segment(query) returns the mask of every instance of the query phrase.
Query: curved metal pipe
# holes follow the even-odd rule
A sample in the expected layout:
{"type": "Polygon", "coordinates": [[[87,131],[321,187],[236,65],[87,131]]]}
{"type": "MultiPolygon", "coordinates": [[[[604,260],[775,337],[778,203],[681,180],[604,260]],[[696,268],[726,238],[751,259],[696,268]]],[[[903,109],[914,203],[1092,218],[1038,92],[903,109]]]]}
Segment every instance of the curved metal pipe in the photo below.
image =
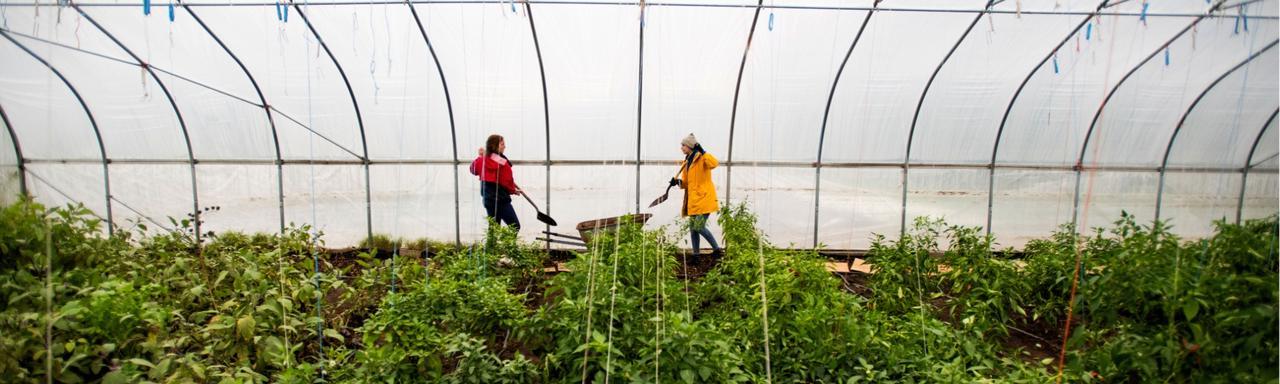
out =
{"type": "Polygon", "coordinates": [[[178,121],[188,157],[188,162],[192,192],[192,220],[195,242],[199,246],[202,242],[202,237],[198,186],[195,166],[196,162],[187,125],[171,93],[152,68],[118,39],[84,11],[76,3],[71,3],[71,7],[130,56],[136,61],[138,65],[149,73],[166,97],[178,121]]]}
{"type": "MultiPolygon", "coordinates": [[[[545,169],[545,178],[546,192],[544,196],[544,204],[547,214],[551,213],[550,190],[551,157],[549,107],[549,102],[544,63],[541,53],[540,46],[530,4],[526,1],[524,5],[530,28],[535,50],[536,56],[538,60],[544,106],[545,154],[546,161],[544,165],[545,169]]],[[[544,229],[550,232],[550,225],[546,224],[544,229]]],[[[546,249],[550,251],[550,243],[546,242],[546,249]]],[[[637,191],[640,187],[637,183],[637,191]]]]}
{"type": "Polygon", "coordinates": [[[1083,162],[1090,141],[1102,114],[1111,99],[1128,79],[1163,50],[1167,49],[1171,44],[1197,25],[1210,14],[1220,9],[1225,0],[1220,0],[1205,14],[1198,17],[1133,67],[1111,88],[1093,116],[1089,127],[1084,138],[1074,170],[1077,187],[1073,199],[1072,223],[1077,222],[1080,196],[1080,185],[1083,167],[1083,162]]]}
{"type": "Polygon", "coordinates": [[[1248,175],[1253,166],[1252,159],[1263,136],[1270,127],[1271,123],[1275,121],[1277,114],[1280,114],[1280,109],[1276,109],[1269,117],[1260,130],[1247,156],[1242,172],[1242,177],[1239,200],[1236,213],[1236,218],[1235,222],[1237,225],[1241,223],[1248,175]]]}
{"type": "Polygon", "coordinates": [[[446,103],[449,121],[452,144],[453,166],[453,172],[454,176],[453,181],[455,202],[454,206],[455,210],[455,245],[461,246],[460,233],[460,201],[459,178],[458,167],[460,163],[458,155],[456,128],[452,103],[445,75],[437,55],[431,42],[427,35],[414,6],[410,2],[406,1],[416,25],[430,53],[440,79],[446,103]]]}
{"type": "Polygon", "coordinates": [[[27,184],[26,176],[25,161],[18,138],[6,113],[2,105],[0,108],[0,120],[5,124],[6,130],[13,142],[13,148],[16,155],[20,192],[21,196],[29,196],[29,190],[27,184]]]}
{"type": "MultiPolygon", "coordinates": [[[[984,14],[996,4],[994,0],[988,0],[983,12],[978,13],[973,20],[958,39],[932,73],[921,94],[914,112],[909,131],[903,162],[903,192],[901,202],[901,216],[900,229],[905,232],[905,224],[907,200],[908,176],[914,134],[922,106],[933,83],[941,70],[959,47],[963,43],[984,14]]],[[[990,221],[988,219],[987,228],[989,234],[990,228],[990,221]]],[[[990,206],[988,206],[988,214],[990,211],[990,206]]]]}
{"type": "MultiPolygon", "coordinates": [[[[736,122],[737,109],[740,93],[740,89],[749,51],[751,46],[761,10],[763,4],[763,0],[759,0],[755,12],[746,43],[744,48],[735,86],[734,94],[731,112],[727,153],[726,159],[728,164],[732,164],[733,158],[733,147],[736,122]]],[[[726,175],[725,198],[726,203],[730,201],[732,186],[732,165],[726,166],[726,175]]]]}
{"type": "Polygon", "coordinates": [[[1176,139],[1189,115],[1208,92],[1214,88],[1222,81],[1237,70],[1243,67],[1256,58],[1280,44],[1280,40],[1273,40],[1270,44],[1258,51],[1253,53],[1243,61],[1232,67],[1217,78],[1198,95],[1182,115],[1171,136],[1159,168],[1159,177],[1155,210],[1155,220],[1160,220],[1161,207],[1163,198],[1164,182],[1170,154],[1176,139]]]}
{"type": "Polygon", "coordinates": [[[1024,78],[1016,90],[1007,106],[1002,118],[994,140],[990,164],[991,170],[989,174],[988,209],[988,231],[990,230],[991,214],[993,202],[994,190],[994,165],[996,162],[1000,141],[1010,113],[1022,91],[1030,80],[1053,56],[1063,45],[1093,18],[1098,16],[1102,9],[1107,7],[1110,0],[1104,0],[1097,5],[1093,13],[1084,19],[1051,50],[1045,56],[1024,78]]]}
{"type": "Polygon", "coordinates": [[[81,95],[66,77],[46,60],[16,40],[5,31],[0,30],[1,35],[44,65],[60,79],[68,88],[72,92],[88,118],[98,143],[98,147],[101,155],[101,163],[103,171],[105,208],[109,236],[114,236],[114,226],[110,188],[109,165],[110,161],[107,156],[101,133],[95,118],[81,95]]]}
{"type": "Polygon", "coordinates": [[[362,160],[365,176],[365,193],[367,238],[372,239],[371,192],[370,167],[366,137],[362,115],[352,87],[344,70],[318,32],[310,22],[300,5],[291,1],[292,4],[305,24],[332,62],[341,76],[347,89],[356,115],[362,147],[362,160]]]}
{"type": "MultiPolygon", "coordinates": [[[[836,74],[833,79],[825,106],[820,132],[815,168],[814,235],[814,246],[817,247],[817,229],[819,200],[818,199],[821,182],[821,168],[825,137],[825,133],[829,117],[830,108],[840,79],[850,57],[861,38],[870,19],[876,10],[874,9],[868,11],[847,51],[836,74]]],[[[882,0],[876,0],[873,4],[873,8],[878,6],[882,0]]]]}
{"type": "Polygon", "coordinates": [[[260,107],[262,108],[270,127],[275,153],[275,162],[277,173],[277,189],[279,224],[279,232],[283,234],[286,226],[286,220],[284,206],[283,179],[283,161],[278,131],[270,106],[267,102],[261,89],[255,78],[239,58],[229,48],[187,4],[182,4],[183,9],[190,15],[239,67],[253,87],[261,103],[260,107]]]}

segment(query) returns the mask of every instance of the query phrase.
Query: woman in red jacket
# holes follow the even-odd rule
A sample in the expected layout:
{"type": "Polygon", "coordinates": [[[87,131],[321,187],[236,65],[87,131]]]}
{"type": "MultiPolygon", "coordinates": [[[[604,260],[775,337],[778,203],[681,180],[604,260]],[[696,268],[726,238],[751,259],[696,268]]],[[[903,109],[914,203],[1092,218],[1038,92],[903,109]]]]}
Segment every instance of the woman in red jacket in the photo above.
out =
{"type": "Polygon", "coordinates": [[[482,203],[486,211],[488,217],[493,219],[495,223],[504,223],[519,231],[520,223],[511,203],[511,194],[522,195],[523,191],[515,184],[511,164],[504,154],[505,148],[505,142],[502,136],[494,134],[488,137],[485,147],[479,149],[478,156],[472,163],[470,169],[472,174],[478,176],[482,183],[481,188],[482,203]]]}

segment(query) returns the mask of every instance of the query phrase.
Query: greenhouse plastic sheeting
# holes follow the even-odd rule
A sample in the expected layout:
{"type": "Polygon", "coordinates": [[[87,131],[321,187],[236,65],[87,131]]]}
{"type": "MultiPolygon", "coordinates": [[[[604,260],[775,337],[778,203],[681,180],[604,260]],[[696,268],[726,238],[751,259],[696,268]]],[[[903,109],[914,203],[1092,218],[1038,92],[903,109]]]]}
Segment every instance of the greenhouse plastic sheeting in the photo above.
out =
{"type": "MultiPolygon", "coordinates": [[[[0,201],[10,202],[24,192],[49,205],[80,203],[120,229],[174,230],[196,209],[218,207],[201,215],[202,231],[273,231],[308,224],[333,247],[354,245],[370,233],[472,242],[486,231],[477,182],[466,168],[489,134],[504,135],[519,185],[568,232],[579,221],[637,212],[654,213],[650,225],[679,227],[680,190],[664,205],[646,209],[676,171],[680,139],[692,132],[722,164],[712,175],[722,204],[747,203],[770,238],[784,246],[866,249],[876,233],[893,239],[918,216],[941,217],[954,224],[991,228],[1001,246],[1018,247],[1069,222],[1084,227],[1107,225],[1126,211],[1142,220],[1170,219],[1175,233],[1193,238],[1211,232],[1213,220],[1263,217],[1277,213],[1278,3],[1274,0],[1147,2],[1087,0],[679,1],[634,2],[602,0],[293,2],[286,17],[270,1],[204,0],[178,3],[171,21],[164,3],[145,16],[140,2],[84,1],[56,5],[10,1],[0,4],[0,110],[5,130],[0,145],[0,201]]],[[[517,198],[515,206],[529,241],[547,227],[534,220],[534,208],[517,198]]]]}

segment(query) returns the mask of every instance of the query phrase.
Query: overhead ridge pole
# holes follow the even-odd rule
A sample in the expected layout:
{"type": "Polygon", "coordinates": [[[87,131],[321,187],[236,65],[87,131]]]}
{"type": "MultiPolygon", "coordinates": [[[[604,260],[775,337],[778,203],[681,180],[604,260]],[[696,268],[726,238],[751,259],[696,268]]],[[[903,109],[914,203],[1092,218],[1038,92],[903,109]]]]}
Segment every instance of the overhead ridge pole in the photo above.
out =
{"type": "MultiPolygon", "coordinates": [[[[544,197],[544,206],[548,215],[551,213],[550,191],[551,185],[550,179],[551,167],[549,104],[548,94],[544,64],[542,57],[538,38],[530,4],[527,0],[523,0],[538,61],[542,89],[544,113],[545,145],[545,181],[546,189],[544,197]]],[[[550,225],[544,223],[545,230],[550,232],[550,225]]],[[[546,250],[550,252],[550,242],[546,242],[546,250]]]]}
{"type": "Polygon", "coordinates": [[[317,41],[329,57],[341,76],[347,89],[356,115],[362,146],[362,163],[365,175],[365,204],[367,239],[372,239],[373,235],[372,229],[370,163],[364,124],[358,102],[345,71],[322,38],[307,17],[299,4],[290,0],[295,9],[317,41]]]}
{"type": "Polygon", "coordinates": [[[255,78],[239,58],[229,48],[203,21],[185,2],[182,7],[232,59],[239,67],[253,87],[261,103],[261,107],[266,116],[270,127],[275,153],[274,165],[276,165],[279,226],[279,232],[284,235],[286,224],[284,204],[283,179],[283,159],[277,127],[270,106],[267,102],[261,89],[255,78]]]}
{"type": "MultiPolygon", "coordinates": [[[[1245,163],[1242,169],[1242,178],[1240,192],[1240,196],[1237,209],[1235,222],[1238,226],[1241,222],[1245,196],[1245,192],[1247,185],[1247,179],[1249,172],[1253,167],[1252,159],[1263,136],[1270,127],[1271,123],[1275,121],[1278,113],[1280,113],[1280,108],[1272,113],[1268,119],[1263,125],[1258,134],[1245,160],[1245,163]]],[[[0,113],[4,113],[1,109],[0,113]]]]}
{"type": "Polygon", "coordinates": [[[84,11],[75,3],[69,4],[82,16],[136,61],[139,66],[149,73],[166,97],[178,121],[188,157],[188,162],[192,192],[192,223],[194,231],[194,236],[197,252],[202,243],[201,218],[197,177],[195,168],[196,162],[187,125],[171,93],[149,64],[145,62],[137,55],[84,11]]]}
{"type": "Polygon", "coordinates": [[[445,98],[449,121],[452,144],[453,166],[452,165],[454,176],[453,181],[455,202],[454,206],[455,216],[455,245],[461,247],[460,232],[460,200],[458,167],[460,163],[457,149],[456,128],[452,103],[446,79],[440,62],[432,44],[426,33],[415,8],[410,1],[406,0],[405,4],[409,7],[412,16],[433,60],[439,76],[445,98]]]}
{"type": "MultiPolygon", "coordinates": [[[[1080,196],[1080,187],[1084,161],[1089,143],[1106,106],[1122,85],[1151,60],[1166,49],[1174,42],[1185,34],[1214,12],[1218,11],[1226,0],[1219,0],[1216,4],[1203,14],[1198,17],[1147,56],[1127,72],[1106,95],[1091,120],[1090,125],[1083,140],[1081,149],[1074,167],[1076,183],[1076,189],[1073,199],[1073,206],[1072,221],[1073,225],[1077,222],[1080,196]]],[[[994,165],[994,154],[992,163],[994,165]]]]}
{"type": "Polygon", "coordinates": [[[5,31],[0,29],[0,34],[35,59],[44,65],[63,82],[76,98],[88,118],[98,143],[98,147],[101,155],[101,163],[103,171],[104,189],[104,194],[108,235],[114,238],[114,231],[115,227],[111,199],[109,166],[110,160],[107,156],[100,129],[94,116],[79,92],[63,74],[46,60],[16,40],[5,31]]]}
{"type": "Polygon", "coordinates": [[[735,134],[736,119],[741,86],[749,51],[751,46],[763,4],[763,0],[759,0],[757,5],[751,26],[743,52],[742,58],[739,69],[733,97],[729,130],[729,136],[726,163],[726,175],[725,198],[726,203],[730,203],[732,186],[732,174],[733,146],[735,134]]]}
{"type": "Polygon", "coordinates": [[[1253,53],[1244,60],[1231,68],[1217,78],[1201,92],[1182,115],[1178,123],[1175,127],[1166,148],[1161,165],[1159,168],[1159,176],[1156,200],[1155,213],[1155,220],[1160,221],[1161,206],[1163,201],[1164,182],[1167,168],[1173,146],[1187,118],[1202,99],[1223,80],[1236,71],[1244,67],[1256,58],[1280,44],[1280,40],[1273,40],[1271,43],[1258,51],[1253,53]]]}
{"type": "Polygon", "coordinates": [[[0,119],[5,125],[7,131],[13,142],[13,148],[15,152],[17,165],[20,191],[20,195],[24,197],[30,196],[26,178],[25,159],[22,152],[19,140],[5,111],[2,105],[0,107],[0,119]]]}
{"type": "MultiPolygon", "coordinates": [[[[910,127],[902,165],[903,173],[903,193],[901,203],[902,217],[900,225],[901,230],[905,232],[905,223],[907,200],[908,171],[910,166],[911,152],[915,131],[922,106],[933,83],[942,69],[984,15],[996,4],[996,0],[988,0],[983,12],[977,14],[943,59],[936,67],[926,84],[917,103],[910,127]]],[[[987,232],[990,233],[990,220],[987,224],[987,232]]],[[[990,205],[988,205],[988,219],[990,216],[990,205]]]]}
{"type": "MultiPolygon", "coordinates": [[[[1083,20],[1044,56],[1042,60],[1028,73],[1015,91],[1002,116],[993,144],[991,160],[989,164],[990,170],[988,200],[988,224],[991,220],[990,215],[994,192],[994,171],[1000,142],[1010,113],[1022,91],[1030,80],[1056,53],[1062,46],[1074,36],[1091,20],[1096,17],[1107,7],[1110,0],[1103,0],[1097,5],[1096,9],[1083,20]]],[[[987,225],[989,231],[990,224],[987,225]]]]}
{"type": "Polygon", "coordinates": [[[861,38],[869,21],[882,0],[876,0],[873,4],[873,9],[868,10],[867,13],[847,51],[833,80],[825,107],[820,132],[816,162],[814,163],[815,171],[814,227],[814,242],[813,247],[817,247],[818,222],[819,218],[818,215],[819,203],[818,196],[820,191],[821,177],[822,159],[825,137],[825,132],[827,125],[832,102],[840,79],[851,55],[861,38]]]}

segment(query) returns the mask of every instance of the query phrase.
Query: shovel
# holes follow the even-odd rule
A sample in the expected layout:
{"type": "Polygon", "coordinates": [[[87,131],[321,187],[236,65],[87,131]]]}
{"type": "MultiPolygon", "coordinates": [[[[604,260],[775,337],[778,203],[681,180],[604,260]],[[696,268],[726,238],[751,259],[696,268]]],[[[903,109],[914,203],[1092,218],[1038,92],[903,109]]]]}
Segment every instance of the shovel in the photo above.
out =
{"type": "Polygon", "coordinates": [[[521,195],[534,207],[537,214],[537,220],[541,222],[545,223],[551,226],[557,226],[557,222],[553,218],[546,214],[542,212],[534,202],[526,195],[522,193],[521,195]]]}
{"type": "MultiPolygon", "coordinates": [[[[669,185],[664,194],[655,199],[648,207],[651,208],[666,201],[668,198],[670,189],[674,186],[669,185]]],[[[677,173],[674,177],[679,177],[680,171],[679,169],[677,173]]]]}

